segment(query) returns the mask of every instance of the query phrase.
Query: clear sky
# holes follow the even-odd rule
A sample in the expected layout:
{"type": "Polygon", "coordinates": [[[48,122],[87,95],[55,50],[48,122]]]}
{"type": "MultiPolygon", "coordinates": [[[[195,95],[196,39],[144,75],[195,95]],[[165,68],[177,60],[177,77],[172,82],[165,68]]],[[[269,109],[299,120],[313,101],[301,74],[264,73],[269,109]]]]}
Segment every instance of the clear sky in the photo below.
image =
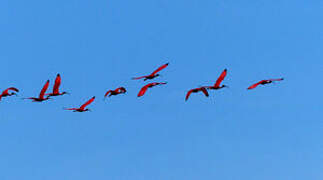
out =
{"type": "Polygon", "coordinates": [[[0,180],[208,180],[314,180],[323,179],[323,121],[322,117],[323,27],[323,1],[319,0],[224,0],[91,0],[55,0],[51,1],[37,0],[1,0],[0,5],[0,60],[1,64],[0,79],[0,90],[13,86],[20,89],[19,97],[4,98],[0,103],[0,180]],[[37,95],[47,79],[51,79],[51,87],[57,73],[62,75],[62,90],[72,93],[44,103],[34,103],[20,98],[37,95]],[[155,81],[168,81],[167,85],[149,89],[146,95],[141,98],[135,97],[145,82],[131,80],[131,77],[147,74],[166,62],[171,63],[155,81]],[[188,102],[183,101],[188,89],[213,84],[224,68],[228,68],[228,77],[222,82],[231,88],[211,92],[208,99],[201,94],[193,94],[188,102]],[[93,112],[77,113],[62,110],[65,107],[77,107],[94,95],[98,98],[89,107],[93,112]],[[261,79],[285,77],[285,81],[248,91],[247,87],[261,79]],[[128,93],[103,101],[104,92],[121,86],[127,87],[128,93]]]}

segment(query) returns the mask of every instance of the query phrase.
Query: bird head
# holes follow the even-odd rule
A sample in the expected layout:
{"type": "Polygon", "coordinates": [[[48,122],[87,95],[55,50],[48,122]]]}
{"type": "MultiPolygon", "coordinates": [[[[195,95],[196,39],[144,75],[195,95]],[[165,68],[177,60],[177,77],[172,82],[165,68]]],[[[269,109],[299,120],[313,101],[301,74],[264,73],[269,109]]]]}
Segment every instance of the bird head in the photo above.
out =
{"type": "Polygon", "coordinates": [[[66,94],[69,95],[71,94],[67,92],[62,92],[62,95],[66,94]]]}
{"type": "Polygon", "coordinates": [[[83,111],[90,111],[91,113],[91,110],[90,109],[86,109],[83,111]]]}
{"type": "Polygon", "coordinates": [[[12,96],[12,95],[19,96],[14,92],[13,92],[9,95],[12,96]]]}
{"type": "Polygon", "coordinates": [[[226,85],[222,85],[221,88],[228,88],[230,87],[226,85]]]}

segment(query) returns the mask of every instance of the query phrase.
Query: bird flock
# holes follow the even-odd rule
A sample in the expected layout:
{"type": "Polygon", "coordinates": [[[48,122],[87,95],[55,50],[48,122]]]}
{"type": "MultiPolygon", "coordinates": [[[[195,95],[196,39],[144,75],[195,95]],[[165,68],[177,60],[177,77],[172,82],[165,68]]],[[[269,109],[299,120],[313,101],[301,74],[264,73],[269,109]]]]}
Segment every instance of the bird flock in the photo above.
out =
{"type": "MultiPolygon", "coordinates": [[[[22,98],[24,99],[28,99],[34,102],[42,102],[50,99],[55,96],[61,96],[65,94],[70,94],[67,92],[60,92],[61,78],[60,74],[57,74],[53,88],[52,92],[46,93],[49,86],[50,82],[51,81],[47,80],[40,92],[38,97],[34,97],[22,98]]],[[[225,78],[227,74],[227,69],[224,69],[220,76],[216,81],[214,85],[210,86],[203,86],[196,88],[190,89],[187,93],[185,97],[185,101],[187,101],[192,93],[196,93],[201,92],[207,97],[209,96],[208,90],[218,90],[229,86],[224,85],[220,85],[225,78]]],[[[132,78],[134,80],[138,80],[143,79],[144,81],[153,79],[161,75],[157,73],[166,68],[170,63],[166,63],[158,68],[150,74],[148,75],[132,78]]],[[[74,112],[81,112],[90,111],[90,109],[86,108],[89,105],[95,100],[95,95],[78,108],[63,108],[66,110],[70,110],[74,112]]],[[[137,96],[140,97],[146,93],[148,89],[153,87],[167,84],[167,82],[153,82],[147,84],[141,88],[137,96]]],[[[121,94],[125,94],[127,91],[125,87],[120,87],[113,90],[109,90],[105,93],[104,98],[115,96],[121,94]]],[[[264,85],[272,83],[278,81],[284,80],[284,78],[279,78],[277,79],[272,79],[262,80],[252,85],[247,88],[248,90],[252,90],[260,85],[264,85]]],[[[0,100],[5,97],[16,95],[20,91],[14,87],[9,87],[3,91],[0,95],[0,100]]]]}

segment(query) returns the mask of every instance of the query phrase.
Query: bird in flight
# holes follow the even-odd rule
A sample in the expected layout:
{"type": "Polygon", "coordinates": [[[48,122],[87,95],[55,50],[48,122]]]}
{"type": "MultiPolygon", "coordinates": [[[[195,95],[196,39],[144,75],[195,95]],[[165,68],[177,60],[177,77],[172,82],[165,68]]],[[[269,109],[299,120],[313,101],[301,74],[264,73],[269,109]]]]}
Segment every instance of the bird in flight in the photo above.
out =
{"type": "Polygon", "coordinates": [[[24,99],[30,99],[34,101],[32,102],[40,102],[50,99],[47,95],[47,97],[43,97],[45,96],[45,93],[48,88],[49,84],[49,80],[47,80],[41,91],[39,95],[39,97],[35,97],[23,98],[24,99]]]}
{"type": "Polygon", "coordinates": [[[225,87],[229,87],[225,85],[220,86],[221,82],[223,81],[227,74],[227,69],[224,69],[224,70],[219,77],[216,82],[213,86],[209,86],[205,87],[208,89],[217,90],[225,87]]]}
{"type": "Polygon", "coordinates": [[[156,77],[161,76],[158,74],[157,73],[165,68],[170,64],[168,63],[165,64],[161,66],[149,75],[139,77],[131,78],[135,80],[142,79],[144,78],[144,82],[145,81],[149,79],[154,79],[156,77]]]}
{"type": "Polygon", "coordinates": [[[199,87],[201,88],[197,88],[189,90],[186,95],[185,101],[187,101],[189,97],[191,94],[192,93],[196,93],[202,91],[207,98],[209,95],[207,90],[206,87],[199,87]]]}
{"type": "Polygon", "coordinates": [[[161,83],[157,82],[153,82],[155,83],[150,83],[142,87],[137,96],[140,97],[144,95],[148,88],[151,88],[158,85],[163,85],[168,83],[166,82],[159,82],[161,83]]]}
{"type": "Polygon", "coordinates": [[[255,88],[260,85],[264,85],[269,84],[276,81],[281,81],[285,79],[283,78],[279,78],[281,79],[276,79],[262,80],[257,83],[254,84],[249,87],[248,86],[248,90],[254,89],[255,88]]]}
{"type": "Polygon", "coordinates": [[[107,96],[109,97],[115,95],[122,94],[126,93],[126,89],[124,87],[120,87],[114,90],[110,90],[105,93],[104,97],[108,97],[107,96]]]}
{"type": "Polygon", "coordinates": [[[19,90],[18,89],[14,87],[9,87],[11,88],[8,88],[1,93],[0,95],[0,99],[1,101],[2,97],[12,96],[13,95],[17,95],[15,92],[19,92],[19,90]],[[16,91],[14,92],[9,93],[9,91],[16,91]]]}
{"type": "Polygon", "coordinates": [[[81,112],[90,111],[90,109],[85,109],[85,107],[92,103],[95,99],[95,96],[92,97],[92,98],[85,103],[79,108],[63,108],[66,110],[73,110],[73,112],[81,112]]]}
{"type": "Polygon", "coordinates": [[[61,78],[60,74],[57,74],[55,81],[55,83],[53,87],[53,92],[48,94],[44,94],[47,95],[50,97],[51,96],[58,96],[66,94],[69,94],[66,92],[61,92],[60,94],[59,89],[61,82],[61,78]]]}

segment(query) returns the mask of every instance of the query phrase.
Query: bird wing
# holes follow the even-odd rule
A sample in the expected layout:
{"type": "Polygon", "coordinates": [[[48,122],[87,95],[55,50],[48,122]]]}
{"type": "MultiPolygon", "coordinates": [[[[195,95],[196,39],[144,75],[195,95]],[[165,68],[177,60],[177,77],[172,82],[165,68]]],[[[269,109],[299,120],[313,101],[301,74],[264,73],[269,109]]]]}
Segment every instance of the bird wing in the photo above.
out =
{"type": "Polygon", "coordinates": [[[57,76],[55,80],[55,83],[53,89],[53,93],[55,94],[59,94],[59,89],[61,82],[61,78],[60,74],[57,74],[57,76]]]}
{"type": "Polygon", "coordinates": [[[146,76],[140,76],[142,77],[137,77],[131,78],[134,80],[142,79],[148,77],[146,76]]]}
{"type": "Polygon", "coordinates": [[[93,97],[81,106],[80,109],[84,110],[86,106],[87,106],[93,102],[95,98],[95,96],[93,96],[93,97]]]}
{"type": "Polygon", "coordinates": [[[205,95],[207,98],[209,95],[207,89],[204,87],[202,87],[201,90],[205,95]]]}
{"type": "Polygon", "coordinates": [[[192,89],[188,91],[185,98],[185,101],[187,101],[190,95],[193,91],[195,89],[192,89]]]}
{"type": "Polygon", "coordinates": [[[43,99],[44,96],[46,91],[48,88],[49,84],[49,80],[47,80],[47,81],[43,87],[39,95],[39,98],[43,99]]]}
{"type": "Polygon", "coordinates": [[[263,81],[260,81],[254,84],[249,87],[248,86],[248,90],[256,88],[256,87],[265,81],[266,80],[261,80],[263,81]]]}
{"type": "Polygon", "coordinates": [[[160,71],[165,68],[170,64],[168,63],[165,64],[161,66],[152,73],[151,75],[155,75],[156,74],[160,71]]]}
{"type": "Polygon", "coordinates": [[[143,96],[149,87],[149,86],[154,85],[154,83],[150,83],[142,87],[137,96],[139,97],[143,96]]]}
{"type": "Polygon", "coordinates": [[[227,69],[225,69],[221,74],[219,78],[217,80],[214,86],[217,87],[219,87],[222,81],[223,81],[227,74],[227,69]]]}
{"type": "Polygon", "coordinates": [[[104,96],[105,97],[108,95],[110,95],[108,94],[112,92],[112,90],[110,90],[106,92],[104,96]]]}
{"type": "Polygon", "coordinates": [[[14,92],[19,92],[19,90],[18,89],[14,87],[11,87],[6,89],[1,93],[3,94],[7,94],[9,90],[16,91],[14,92]]]}

